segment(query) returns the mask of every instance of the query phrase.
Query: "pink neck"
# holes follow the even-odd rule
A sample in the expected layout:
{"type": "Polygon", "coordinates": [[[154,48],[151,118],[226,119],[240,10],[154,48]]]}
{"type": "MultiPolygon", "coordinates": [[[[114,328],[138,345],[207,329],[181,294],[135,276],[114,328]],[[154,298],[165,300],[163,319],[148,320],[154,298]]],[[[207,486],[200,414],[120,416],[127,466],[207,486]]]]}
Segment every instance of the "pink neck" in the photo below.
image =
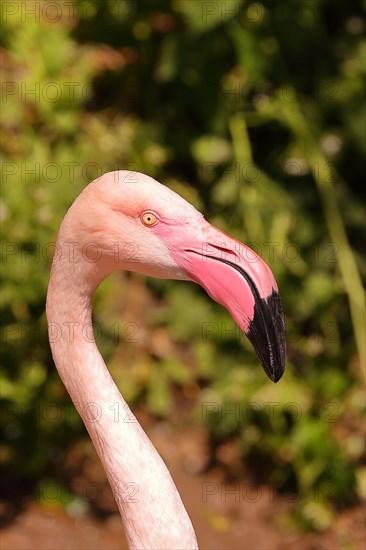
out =
{"type": "Polygon", "coordinates": [[[53,263],[47,298],[47,315],[51,348],[56,366],[63,382],[85,424],[106,472],[123,521],[130,548],[149,549],[178,548],[191,549],[198,546],[192,525],[173,481],[165,465],[121,395],[110,375],[95,343],[91,327],[91,300],[94,289],[92,284],[88,289],[77,280],[79,271],[66,260],[53,263]]]}

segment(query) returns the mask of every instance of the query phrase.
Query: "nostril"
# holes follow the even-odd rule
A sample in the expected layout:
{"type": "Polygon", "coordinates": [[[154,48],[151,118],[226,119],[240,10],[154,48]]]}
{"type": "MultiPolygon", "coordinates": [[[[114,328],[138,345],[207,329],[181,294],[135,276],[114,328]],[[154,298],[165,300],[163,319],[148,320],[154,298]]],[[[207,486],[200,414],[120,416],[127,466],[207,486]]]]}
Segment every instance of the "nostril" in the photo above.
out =
{"type": "Polygon", "coordinates": [[[239,259],[239,257],[237,253],[233,250],[229,248],[226,248],[224,242],[222,246],[220,246],[214,243],[205,243],[205,252],[210,252],[210,248],[220,252],[221,254],[230,256],[233,258],[239,259]]]}
{"type": "Polygon", "coordinates": [[[222,246],[213,243],[203,242],[201,250],[195,249],[185,248],[184,250],[187,252],[192,252],[196,254],[201,255],[205,257],[220,260],[228,260],[228,256],[233,262],[235,258],[236,263],[240,261],[240,257],[238,253],[231,249],[225,247],[225,243],[222,243],[222,246]]]}

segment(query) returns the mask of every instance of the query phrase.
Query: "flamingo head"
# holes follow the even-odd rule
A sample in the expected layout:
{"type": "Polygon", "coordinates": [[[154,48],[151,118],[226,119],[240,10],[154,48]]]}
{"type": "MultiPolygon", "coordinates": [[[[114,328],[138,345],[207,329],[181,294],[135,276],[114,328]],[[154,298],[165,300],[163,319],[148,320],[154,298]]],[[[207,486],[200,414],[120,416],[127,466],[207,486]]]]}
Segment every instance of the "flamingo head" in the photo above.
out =
{"type": "Polygon", "coordinates": [[[137,172],[117,171],[105,174],[89,184],[79,196],[69,210],[73,215],[64,217],[65,232],[79,242],[84,257],[97,273],[98,282],[114,270],[124,269],[162,278],[191,280],[201,285],[213,299],[224,306],[252,343],[269,378],[276,383],[284,373],[286,352],[284,318],[276,281],[268,265],[250,248],[211,225],[203,217],[192,205],[171,190],[150,177],[137,172]]]}

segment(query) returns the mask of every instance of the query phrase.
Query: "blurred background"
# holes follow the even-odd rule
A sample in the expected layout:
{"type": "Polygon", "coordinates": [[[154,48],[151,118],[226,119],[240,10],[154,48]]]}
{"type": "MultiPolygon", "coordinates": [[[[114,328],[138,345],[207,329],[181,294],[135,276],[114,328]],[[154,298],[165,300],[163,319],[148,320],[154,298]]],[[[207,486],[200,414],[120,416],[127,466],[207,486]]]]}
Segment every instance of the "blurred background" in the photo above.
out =
{"type": "Polygon", "coordinates": [[[116,168],[145,172],[175,190],[202,211],[210,222],[252,247],[269,263],[278,281],[286,316],[288,355],[286,373],[276,386],[266,378],[255,353],[226,312],[193,283],[155,280],[128,273],[113,274],[97,291],[94,310],[95,334],[102,353],[119,388],[168,465],[191,516],[202,548],[352,548],[364,548],[365,451],[364,392],[365,337],[362,247],[365,227],[363,160],[366,150],[363,75],[365,59],[364,3],[331,0],[263,1],[152,0],[148,2],[123,0],[2,1],[2,197],[1,388],[2,548],[126,548],[121,522],[102,469],[83,424],[74,409],[54,367],[48,343],[44,308],[51,260],[59,224],[71,202],[91,179],[116,168]]]}

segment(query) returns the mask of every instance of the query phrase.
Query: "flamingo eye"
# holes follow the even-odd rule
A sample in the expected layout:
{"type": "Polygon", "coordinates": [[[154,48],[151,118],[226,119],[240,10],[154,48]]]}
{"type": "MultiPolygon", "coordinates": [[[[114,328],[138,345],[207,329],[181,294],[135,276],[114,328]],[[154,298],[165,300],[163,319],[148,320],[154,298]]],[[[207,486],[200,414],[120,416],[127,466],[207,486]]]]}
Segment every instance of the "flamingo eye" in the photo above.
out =
{"type": "Polygon", "coordinates": [[[146,212],[145,212],[141,215],[141,219],[142,223],[146,226],[153,226],[158,220],[157,216],[152,212],[148,211],[146,212]]]}

